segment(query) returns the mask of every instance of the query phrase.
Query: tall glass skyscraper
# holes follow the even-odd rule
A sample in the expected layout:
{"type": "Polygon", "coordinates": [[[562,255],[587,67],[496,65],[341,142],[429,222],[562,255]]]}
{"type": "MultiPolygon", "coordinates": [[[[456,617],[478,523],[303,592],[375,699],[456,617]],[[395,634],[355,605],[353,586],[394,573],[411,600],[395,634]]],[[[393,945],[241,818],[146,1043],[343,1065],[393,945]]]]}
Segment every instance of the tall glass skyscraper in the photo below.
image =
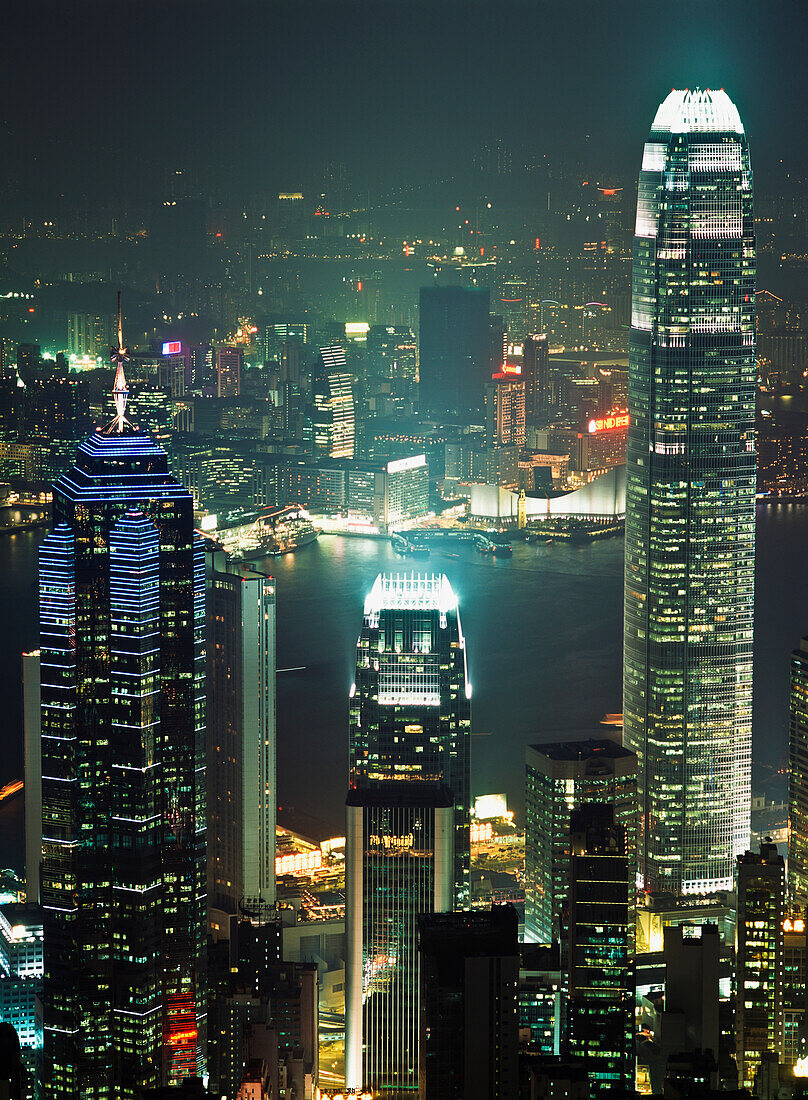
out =
{"type": "Polygon", "coordinates": [[[393,1091],[418,1088],[419,988],[417,921],[419,914],[468,907],[470,866],[470,803],[469,788],[470,688],[467,677],[465,642],[460,623],[457,598],[445,575],[379,574],[365,602],[363,623],[356,650],[356,678],[350,694],[350,789],[348,799],[346,849],[346,1087],[393,1091]]]}
{"type": "Polygon", "coordinates": [[[755,427],[755,252],[750,161],[746,137],[737,108],[723,91],[672,91],[660,106],[645,145],[639,182],[633,268],[625,556],[624,737],[640,760],[640,883],[647,889],[689,894],[732,888],[734,857],[749,844],[754,572],[755,427]]]}
{"type": "Polygon", "coordinates": [[[169,473],[165,452],[142,433],[126,428],[124,381],[116,394],[118,433],[97,432],[79,447],[75,466],[54,485],[54,529],[40,550],[42,793],[42,896],[45,936],[44,1022],[47,1096],[89,1100],[134,1098],[140,1091],[204,1072],[206,993],[206,853],[204,656],[205,600],[204,559],[194,532],[192,497],[169,473]]]}

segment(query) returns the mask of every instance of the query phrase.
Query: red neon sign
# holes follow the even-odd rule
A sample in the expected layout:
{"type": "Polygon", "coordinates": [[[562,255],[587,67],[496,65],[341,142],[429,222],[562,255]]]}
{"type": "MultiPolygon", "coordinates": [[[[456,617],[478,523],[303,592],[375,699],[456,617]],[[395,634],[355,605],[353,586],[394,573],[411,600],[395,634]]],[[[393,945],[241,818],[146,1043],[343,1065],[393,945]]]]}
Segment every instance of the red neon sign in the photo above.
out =
{"type": "Polygon", "coordinates": [[[595,434],[602,431],[609,431],[628,427],[630,420],[629,415],[625,413],[589,420],[588,427],[589,434],[595,434]]]}

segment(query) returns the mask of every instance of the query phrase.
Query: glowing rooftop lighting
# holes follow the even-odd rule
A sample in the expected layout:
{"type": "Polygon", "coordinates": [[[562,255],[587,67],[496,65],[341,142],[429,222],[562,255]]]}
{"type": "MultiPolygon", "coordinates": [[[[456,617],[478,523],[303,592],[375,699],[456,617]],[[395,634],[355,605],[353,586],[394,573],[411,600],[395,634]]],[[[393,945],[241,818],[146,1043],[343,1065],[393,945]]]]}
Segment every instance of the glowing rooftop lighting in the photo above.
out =
{"type": "Polygon", "coordinates": [[[364,615],[371,615],[387,609],[401,609],[438,610],[444,613],[456,610],[458,605],[457,598],[445,574],[382,574],[378,575],[364,605],[364,615]]]}
{"type": "Polygon", "coordinates": [[[724,90],[697,89],[672,90],[660,106],[651,127],[652,131],[676,133],[721,132],[743,134],[744,130],[737,108],[724,90]]]}

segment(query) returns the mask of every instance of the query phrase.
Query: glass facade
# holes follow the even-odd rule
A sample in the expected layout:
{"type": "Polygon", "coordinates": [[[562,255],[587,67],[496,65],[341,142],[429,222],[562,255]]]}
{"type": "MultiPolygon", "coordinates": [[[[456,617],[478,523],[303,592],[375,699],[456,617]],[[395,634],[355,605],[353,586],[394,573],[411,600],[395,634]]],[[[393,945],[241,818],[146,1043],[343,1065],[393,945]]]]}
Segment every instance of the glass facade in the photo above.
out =
{"type": "Polygon", "coordinates": [[[562,910],[567,901],[570,870],[570,814],[586,802],[608,803],[614,807],[617,821],[625,830],[628,854],[635,853],[637,822],[637,759],[636,754],[605,738],[530,746],[526,748],[525,929],[526,943],[547,944],[560,939],[562,910]]]}
{"type": "Polygon", "coordinates": [[[205,735],[204,656],[205,603],[203,554],[194,533],[192,497],[169,475],[165,453],[141,433],[95,434],[79,447],[76,465],[54,485],[54,530],[40,550],[40,598],[43,840],[42,886],[45,938],[44,1020],[46,1090],[50,1097],[121,1098],[205,1070],[205,735]]]}
{"type": "Polygon", "coordinates": [[[346,853],[346,1087],[413,1089],[418,1087],[418,985],[417,918],[419,914],[468,907],[470,876],[470,798],[469,775],[470,693],[466,669],[466,655],[456,596],[444,575],[379,574],[365,602],[362,630],[357,643],[356,672],[349,705],[349,749],[350,783],[346,853]]]}
{"type": "Polygon", "coordinates": [[[672,91],[658,111],[645,147],[639,181],[633,269],[626,505],[623,739],[640,756],[640,834],[639,883],[647,889],[686,893],[731,889],[734,857],[749,843],[754,575],[755,421],[755,252],[750,161],[747,142],[737,110],[723,91],[672,91]]]}

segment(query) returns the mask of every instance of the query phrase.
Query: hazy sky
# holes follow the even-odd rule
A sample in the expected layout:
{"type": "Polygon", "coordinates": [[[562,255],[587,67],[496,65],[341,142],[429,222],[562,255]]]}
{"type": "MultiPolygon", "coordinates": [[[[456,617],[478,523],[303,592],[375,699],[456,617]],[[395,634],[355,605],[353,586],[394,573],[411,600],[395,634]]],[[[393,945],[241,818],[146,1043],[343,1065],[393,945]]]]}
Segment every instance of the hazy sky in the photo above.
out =
{"type": "Polygon", "coordinates": [[[656,105],[672,86],[723,86],[737,103],[749,133],[754,164],[759,172],[783,156],[802,172],[808,158],[808,5],[802,0],[675,0],[605,0],[601,3],[566,0],[496,0],[492,2],[381,0],[223,2],[156,0],[5,1],[0,70],[0,168],[6,162],[44,190],[80,191],[130,170],[136,178],[170,164],[226,164],[250,185],[291,186],[330,159],[347,164],[354,179],[386,180],[446,177],[469,162],[473,145],[499,137],[540,149],[575,151],[588,132],[595,156],[633,171],[656,105]]]}

